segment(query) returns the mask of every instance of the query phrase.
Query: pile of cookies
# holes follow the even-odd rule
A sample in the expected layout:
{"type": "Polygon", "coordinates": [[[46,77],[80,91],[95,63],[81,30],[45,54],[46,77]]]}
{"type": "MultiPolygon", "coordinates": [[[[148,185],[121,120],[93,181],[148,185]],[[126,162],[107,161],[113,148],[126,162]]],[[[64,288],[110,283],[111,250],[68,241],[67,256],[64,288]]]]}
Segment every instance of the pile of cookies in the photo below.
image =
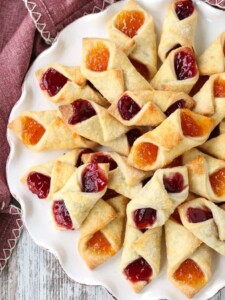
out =
{"type": "Polygon", "coordinates": [[[136,292],[140,291],[160,273],[162,234],[163,227],[165,232],[168,267],[167,271],[168,277],[186,296],[191,298],[210,281],[212,250],[225,256],[225,170],[225,76],[225,31],[199,56],[195,58],[195,35],[198,18],[198,12],[191,0],[173,0],[168,8],[158,46],[153,17],[135,1],[131,0],[108,22],[108,39],[92,38],[83,39],[81,66],[65,66],[55,63],[36,71],[36,76],[44,96],[56,105],[56,110],[40,111],[26,111],[8,125],[28,148],[34,151],[70,150],[56,159],[30,168],[20,181],[39,198],[51,202],[53,225],[60,230],[81,230],[77,249],[90,270],[110,259],[123,245],[120,269],[122,274],[136,292]],[[157,67],[158,56],[162,63],[157,67]]]}

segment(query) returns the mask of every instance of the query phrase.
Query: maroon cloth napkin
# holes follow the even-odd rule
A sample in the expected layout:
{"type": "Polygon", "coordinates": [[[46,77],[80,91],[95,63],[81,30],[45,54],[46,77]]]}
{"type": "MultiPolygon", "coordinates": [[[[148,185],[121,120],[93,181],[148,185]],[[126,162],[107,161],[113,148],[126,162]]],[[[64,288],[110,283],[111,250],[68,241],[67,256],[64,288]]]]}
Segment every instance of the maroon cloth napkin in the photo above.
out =
{"type": "Polygon", "coordinates": [[[3,269],[12,252],[20,235],[22,227],[22,222],[19,208],[12,204],[12,197],[7,186],[5,169],[6,167],[6,161],[9,154],[9,147],[6,137],[6,129],[9,115],[12,108],[21,95],[21,88],[24,77],[31,63],[36,57],[40,53],[45,49],[50,46],[57,34],[67,25],[78,18],[86,14],[96,13],[104,9],[109,5],[120,0],[63,0],[16,0],[0,0],[0,64],[1,68],[0,77],[0,144],[0,274],[3,269]]]}

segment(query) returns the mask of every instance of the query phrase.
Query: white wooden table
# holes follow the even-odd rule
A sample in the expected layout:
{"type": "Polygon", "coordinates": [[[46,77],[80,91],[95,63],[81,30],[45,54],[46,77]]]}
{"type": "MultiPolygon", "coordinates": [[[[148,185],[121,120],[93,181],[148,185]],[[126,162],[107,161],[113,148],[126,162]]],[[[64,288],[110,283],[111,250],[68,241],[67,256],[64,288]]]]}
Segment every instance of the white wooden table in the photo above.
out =
{"type": "MultiPolygon", "coordinates": [[[[83,300],[113,300],[113,297],[109,295],[105,289],[101,287],[87,286],[76,283],[69,279],[62,269],[56,258],[49,252],[39,247],[33,242],[25,229],[24,230],[20,240],[10,260],[0,276],[0,300],[72,300],[76,299],[83,300]]],[[[210,300],[225,300],[225,289],[224,289],[210,300]]]]}

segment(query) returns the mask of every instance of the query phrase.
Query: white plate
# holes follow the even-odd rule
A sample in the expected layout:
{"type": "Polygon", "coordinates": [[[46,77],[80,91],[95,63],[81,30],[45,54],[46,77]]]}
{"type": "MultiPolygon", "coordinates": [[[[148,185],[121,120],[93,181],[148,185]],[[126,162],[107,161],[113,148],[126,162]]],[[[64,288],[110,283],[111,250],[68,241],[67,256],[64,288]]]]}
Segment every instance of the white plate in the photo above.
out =
{"type": "MultiPolygon", "coordinates": [[[[10,191],[21,204],[23,212],[23,217],[24,223],[35,242],[39,245],[47,249],[56,255],[68,276],[78,282],[93,285],[102,285],[119,300],[140,300],[149,299],[153,300],[160,299],[181,300],[188,299],[166,279],[166,263],[165,254],[163,255],[161,272],[156,280],[155,280],[139,294],[134,293],[119,271],[119,267],[121,252],[119,253],[109,261],[93,271],[89,270],[78,254],[76,243],[79,233],[78,231],[58,231],[54,229],[50,214],[50,201],[41,200],[32,194],[20,183],[20,179],[27,169],[33,165],[42,163],[56,157],[63,152],[58,151],[43,153],[35,153],[24,147],[11,131],[8,131],[8,139],[11,149],[7,165],[7,178],[10,191]]],[[[35,110],[56,109],[55,105],[47,101],[43,96],[34,74],[36,70],[48,64],[56,62],[67,65],[79,65],[81,61],[81,41],[83,37],[107,37],[106,26],[107,21],[120,9],[124,6],[125,2],[123,1],[111,6],[105,11],[98,14],[85,16],[71,24],[61,32],[53,46],[41,54],[33,64],[27,74],[24,83],[21,97],[12,110],[9,120],[10,121],[26,110],[35,110]]],[[[213,8],[199,1],[196,3],[199,14],[199,19],[197,31],[197,51],[200,52],[225,29],[224,19],[225,17],[225,12],[213,8]]],[[[199,300],[210,298],[220,289],[224,286],[225,270],[225,258],[219,257],[216,254],[213,260],[213,275],[209,284],[194,298],[199,300]]],[[[165,14],[167,5],[170,1],[162,0],[141,0],[139,1],[154,17],[158,34],[160,32],[165,14]]]]}

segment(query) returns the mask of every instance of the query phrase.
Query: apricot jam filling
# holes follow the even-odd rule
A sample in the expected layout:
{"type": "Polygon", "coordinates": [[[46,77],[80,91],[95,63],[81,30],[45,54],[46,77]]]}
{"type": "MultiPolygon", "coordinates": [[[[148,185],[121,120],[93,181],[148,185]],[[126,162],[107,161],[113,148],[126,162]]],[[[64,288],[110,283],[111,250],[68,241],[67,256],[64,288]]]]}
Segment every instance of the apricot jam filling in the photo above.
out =
{"type": "Polygon", "coordinates": [[[111,245],[104,235],[101,231],[96,231],[98,232],[94,233],[87,243],[87,245],[88,249],[97,254],[114,255],[115,253],[116,252],[112,249],[111,245]]]}
{"type": "Polygon", "coordinates": [[[129,264],[124,270],[124,274],[126,275],[127,279],[134,283],[137,282],[141,281],[145,281],[148,283],[150,282],[150,278],[152,275],[152,268],[144,258],[141,257],[137,259],[129,264]]]}
{"type": "Polygon", "coordinates": [[[225,168],[223,168],[219,170],[210,175],[209,178],[211,186],[214,192],[217,196],[221,196],[225,195],[225,168]]]}
{"type": "Polygon", "coordinates": [[[29,145],[36,145],[40,140],[44,134],[45,132],[45,128],[38,122],[32,118],[30,117],[28,117],[24,116],[26,117],[21,117],[22,127],[22,139],[24,144],[29,145]]]}
{"type": "Polygon", "coordinates": [[[158,147],[155,145],[151,143],[145,142],[143,142],[135,146],[134,157],[134,161],[137,165],[141,167],[145,167],[146,165],[150,165],[154,163],[156,161],[158,153],[158,147]]]}
{"type": "Polygon", "coordinates": [[[185,109],[184,108],[181,112],[180,116],[181,118],[181,125],[183,133],[185,136],[194,137],[199,137],[203,136],[207,134],[211,131],[213,123],[213,120],[209,118],[198,115],[196,115],[185,109]]]}
{"type": "Polygon", "coordinates": [[[218,76],[214,81],[214,87],[213,85],[214,93],[214,97],[225,97],[225,80],[222,78],[218,76]]]}
{"type": "Polygon", "coordinates": [[[202,288],[206,283],[205,277],[202,271],[196,262],[195,262],[191,259],[186,259],[179,267],[175,272],[173,276],[175,280],[180,281],[198,290],[202,288]]]}
{"type": "Polygon", "coordinates": [[[90,70],[97,72],[107,71],[109,59],[110,58],[110,54],[109,50],[106,45],[102,42],[97,42],[95,46],[89,51],[86,57],[86,67],[90,70]]]}
{"type": "Polygon", "coordinates": [[[143,24],[145,19],[144,14],[140,11],[133,10],[131,11],[121,11],[117,16],[115,22],[115,27],[129,37],[132,38],[136,35],[138,31],[143,24]]]}

